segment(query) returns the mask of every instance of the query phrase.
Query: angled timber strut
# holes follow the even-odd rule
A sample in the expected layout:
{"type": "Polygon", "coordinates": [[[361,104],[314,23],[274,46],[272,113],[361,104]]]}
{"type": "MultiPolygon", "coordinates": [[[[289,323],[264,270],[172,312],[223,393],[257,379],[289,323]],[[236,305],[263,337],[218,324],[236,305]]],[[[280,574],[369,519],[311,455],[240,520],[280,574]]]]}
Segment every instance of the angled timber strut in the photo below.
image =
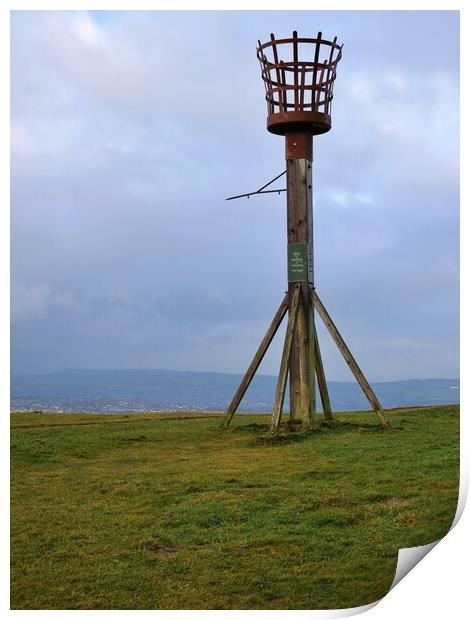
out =
{"type": "MultiPolygon", "coordinates": [[[[384,428],[388,428],[389,424],[379,400],[358,365],[356,361],[318,295],[311,287],[310,292],[312,303],[353,374],[384,428]]],[[[293,336],[300,308],[300,287],[298,283],[294,289],[292,312],[289,315],[274,402],[271,427],[271,432],[278,432],[282,413],[292,348],[293,336]]],[[[225,415],[225,425],[228,426],[253,378],[287,311],[287,294],[283,300],[232,400],[225,415]]],[[[329,421],[333,420],[331,405],[315,326],[313,323],[314,337],[314,350],[317,381],[325,420],[329,421]]]]}
{"type": "Polygon", "coordinates": [[[389,423],[385,416],[381,405],[379,401],[346,344],[326,309],[322,303],[315,290],[311,289],[312,300],[314,305],[331,336],[351,370],[369,402],[379,418],[384,427],[389,427],[389,423]]]}
{"type": "Polygon", "coordinates": [[[287,381],[288,371],[292,348],[293,336],[296,325],[299,312],[299,305],[300,285],[296,283],[293,293],[291,310],[287,326],[277,385],[273,410],[271,432],[276,432],[279,428],[287,381]]]}
{"type": "Polygon", "coordinates": [[[259,366],[288,309],[287,294],[286,294],[253,359],[246,373],[243,378],[241,383],[230,404],[226,413],[225,424],[229,424],[251,382],[255,373],[259,366]]]}
{"type": "Polygon", "coordinates": [[[276,39],[273,33],[267,42],[258,41],[257,56],[260,65],[267,107],[267,128],[270,133],[285,137],[285,170],[256,191],[229,197],[229,200],[265,193],[287,192],[287,262],[288,290],[226,412],[225,425],[229,425],[285,315],[288,319],[273,408],[271,433],[279,431],[287,384],[289,380],[289,420],[310,428],[314,426],[316,382],[319,389],[325,420],[331,421],[333,416],[315,324],[315,310],[319,315],[384,427],[389,425],[379,401],[315,291],[314,285],[313,210],[312,170],[313,164],[313,137],[328,132],[331,128],[331,111],[337,66],[342,56],[342,46],[334,39],[325,39],[320,31],[314,38],[299,37],[295,30],[290,38],[276,39]],[[281,189],[267,189],[276,181],[286,174],[286,187],[281,189]]]}

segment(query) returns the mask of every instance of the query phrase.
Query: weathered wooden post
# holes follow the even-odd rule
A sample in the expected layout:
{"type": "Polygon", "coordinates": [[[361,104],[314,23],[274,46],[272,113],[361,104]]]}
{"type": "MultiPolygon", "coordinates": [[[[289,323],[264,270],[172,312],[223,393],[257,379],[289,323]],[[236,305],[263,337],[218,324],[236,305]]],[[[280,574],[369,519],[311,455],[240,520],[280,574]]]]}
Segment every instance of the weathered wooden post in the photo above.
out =
{"type": "Polygon", "coordinates": [[[384,426],[389,426],[379,402],[314,290],[312,188],[313,136],[328,132],[331,128],[331,105],[337,65],[342,55],[342,45],[338,45],[336,36],[332,41],[323,39],[320,31],[315,39],[299,37],[294,30],[292,38],[276,39],[272,33],[267,43],[258,42],[257,54],[265,87],[268,112],[267,128],[270,133],[285,136],[285,149],[287,190],[265,190],[271,183],[281,177],[284,172],[255,192],[231,197],[232,199],[259,193],[287,191],[287,250],[288,292],[266,334],[226,413],[225,424],[229,424],[284,316],[288,309],[289,316],[273,411],[271,430],[275,433],[279,428],[288,374],[290,383],[290,421],[313,427],[315,407],[315,374],[317,378],[325,419],[332,420],[332,414],[314,321],[315,307],[384,426]]]}
{"type": "Polygon", "coordinates": [[[298,315],[293,340],[290,361],[290,422],[300,421],[306,424],[312,424],[315,410],[315,374],[313,329],[314,325],[313,308],[309,293],[309,286],[313,286],[313,238],[312,215],[312,135],[307,131],[287,130],[285,137],[287,181],[287,248],[289,312],[293,312],[292,301],[295,282],[300,282],[300,301],[298,315]]]}
{"type": "Polygon", "coordinates": [[[276,40],[272,33],[268,43],[258,42],[257,54],[265,86],[268,111],[267,124],[268,131],[285,136],[285,150],[287,181],[287,247],[289,304],[289,313],[293,312],[292,302],[295,283],[300,283],[300,302],[290,358],[290,420],[312,425],[315,408],[315,356],[314,311],[309,289],[314,286],[313,261],[312,175],[313,147],[313,136],[327,132],[331,127],[330,109],[337,64],[341,58],[342,48],[337,42],[324,40],[319,32],[316,39],[300,38],[295,31],[292,38],[276,40]],[[299,49],[308,50],[308,57],[299,59],[299,49]]]}

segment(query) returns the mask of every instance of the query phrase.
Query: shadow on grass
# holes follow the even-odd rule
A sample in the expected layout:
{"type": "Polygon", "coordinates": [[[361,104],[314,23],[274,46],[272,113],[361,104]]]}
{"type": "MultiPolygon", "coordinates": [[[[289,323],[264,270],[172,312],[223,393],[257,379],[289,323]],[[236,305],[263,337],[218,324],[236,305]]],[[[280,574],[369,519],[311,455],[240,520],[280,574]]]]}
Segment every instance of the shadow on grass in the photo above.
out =
{"type": "Polygon", "coordinates": [[[405,431],[409,429],[395,424],[388,428],[384,428],[380,422],[374,423],[346,421],[336,419],[330,420],[323,419],[316,421],[314,428],[302,425],[300,420],[292,421],[288,420],[281,424],[280,429],[275,433],[270,433],[271,423],[265,423],[253,422],[246,424],[235,425],[229,428],[222,424],[221,427],[223,430],[238,434],[249,434],[255,437],[255,446],[280,446],[309,440],[314,436],[325,434],[336,433],[344,434],[350,432],[371,434],[372,435],[379,435],[383,433],[393,433],[396,431],[405,431]]]}
{"type": "Polygon", "coordinates": [[[351,429],[357,429],[363,432],[379,433],[380,432],[391,432],[397,430],[403,431],[407,429],[401,426],[393,425],[389,428],[384,428],[381,423],[375,424],[370,424],[349,422],[339,421],[334,421],[332,426],[330,422],[322,423],[325,425],[331,425],[331,428],[343,428],[344,430],[351,429]]]}
{"type": "Polygon", "coordinates": [[[316,435],[334,432],[342,432],[354,431],[362,433],[378,434],[386,432],[389,433],[395,431],[405,431],[406,429],[401,426],[393,426],[388,429],[384,429],[380,423],[376,424],[369,424],[365,423],[322,419],[314,428],[302,426],[301,421],[288,422],[281,425],[280,430],[276,433],[270,433],[270,424],[266,423],[252,423],[243,425],[235,426],[229,429],[222,427],[235,433],[248,433],[252,435],[256,435],[256,445],[273,446],[283,445],[305,441],[316,435]]]}

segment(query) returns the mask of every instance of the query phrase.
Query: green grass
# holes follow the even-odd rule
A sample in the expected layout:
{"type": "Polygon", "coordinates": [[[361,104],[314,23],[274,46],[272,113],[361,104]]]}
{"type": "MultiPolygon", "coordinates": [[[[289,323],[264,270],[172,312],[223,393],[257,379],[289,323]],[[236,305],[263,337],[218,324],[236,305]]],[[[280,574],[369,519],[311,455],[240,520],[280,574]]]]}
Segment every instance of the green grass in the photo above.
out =
{"type": "Polygon", "coordinates": [[[146,414],[128,415],[12,414],[12,507],[11,512],[12,608],[19,609],[316,609],[359,606],[377,600],[387,592],[394,577],[398,548],[425,544],[445,535],[452,523],[458,497],[459,455],[459,417],[457,405],[390,412],[392,430],[382,430],[373,414],[341,414],[336,428],[296,434],[294,442],[275,446],[257,445],[257,437],[267,431],[268,417],[237,415],[228,431],[220,428],[220,416],[146,414]]]}

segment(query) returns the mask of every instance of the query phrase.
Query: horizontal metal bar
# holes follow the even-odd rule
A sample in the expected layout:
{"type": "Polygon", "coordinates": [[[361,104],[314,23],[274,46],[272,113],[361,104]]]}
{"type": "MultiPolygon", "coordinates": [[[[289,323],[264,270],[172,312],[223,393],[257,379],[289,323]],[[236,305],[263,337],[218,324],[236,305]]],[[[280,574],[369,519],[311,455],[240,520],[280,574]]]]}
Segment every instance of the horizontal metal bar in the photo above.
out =
{"type": "Polygon", "coordinates": [[[257,190],[252,192],[247,193],[226,198],[226,200],[231,200],[244,197],[248,197],[252,195],[263,193],[280,193],[286,191],[286,189],[266,190],[265,192],[264,190],[275,181],[281,177],[286,174],[286,170],[285,170],[257,190]]]}
{"type": "Polygon", "coordinates": [[[233,196],[226,198],[227,201],[236,199],[244,197],[248,198],[253,195],[271,193],[276,193],[281,194],[279,193],[284,192],[288,191],[284,188],[280,189],[256,191],[239,195],[233,196]]]}
{"type": "MultiPolygon", "coordinates": [[[[315,45],[319,44],[323,44],[325,46],[330,46],[336,49],[342,49],[342,44],[341,46],[336,42],[321,38],[312,38],[298,37],[297,40],[298,43],[306,43],[315,45]]],[[[258,50],[263,50],[269,47],[273,47],[275,45],[282,45],[289,44],[293,42],[293,38],[286,38],[284,39],[274,39],[267,42],[258,47],[258,50]]]]}

